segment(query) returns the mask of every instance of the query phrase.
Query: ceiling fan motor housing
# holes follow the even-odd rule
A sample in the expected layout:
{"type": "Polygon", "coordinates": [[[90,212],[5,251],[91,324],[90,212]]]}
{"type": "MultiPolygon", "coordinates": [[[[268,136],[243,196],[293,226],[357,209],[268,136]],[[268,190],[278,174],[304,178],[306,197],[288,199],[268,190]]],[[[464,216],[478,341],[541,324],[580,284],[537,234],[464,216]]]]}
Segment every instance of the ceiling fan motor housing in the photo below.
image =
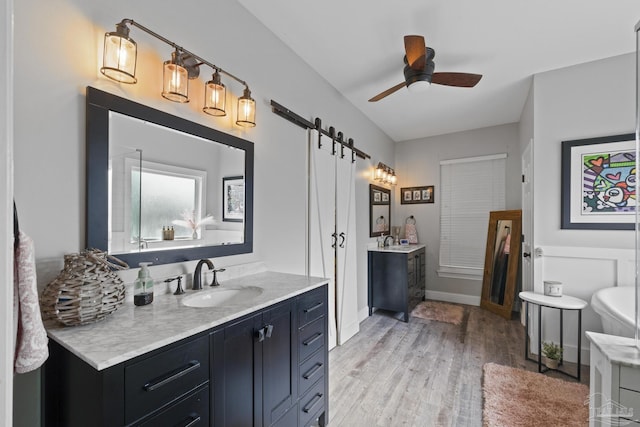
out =
{"type": "Polygon", "coordinates": [[[430,84],[432,80],[432,76],[435,68],[435,65],[433,61],[428,61],[425,66],[424,69],[418,70],[413,69],[407,65],[404,69],[405,82],[407,87],[416,82],[421,81],[425,81],[430,84]]]}

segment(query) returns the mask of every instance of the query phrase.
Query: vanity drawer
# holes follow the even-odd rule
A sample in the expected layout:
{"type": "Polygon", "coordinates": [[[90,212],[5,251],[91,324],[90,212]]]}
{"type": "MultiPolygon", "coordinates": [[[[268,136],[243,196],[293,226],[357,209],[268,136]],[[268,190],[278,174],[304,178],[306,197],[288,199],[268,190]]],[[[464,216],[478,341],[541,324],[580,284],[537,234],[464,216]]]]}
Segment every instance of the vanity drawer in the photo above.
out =
{"type": "Polygon", "coordinates": [[[620,366],[620,387],[640,392],[640,370],[636,368],[632,368],[625,366],[620,366]]]}
{"type": "Polygon", "coordinates": [[[298,326],[301,327],[322,316],[327,314],[327,286],[323,286],[298,297],[297,305],[298,307],[298,326]]]}
{"type": "Polygon", "coordinates": [[[200,390],[191,394],[149,419],[138,425],[150,427],[172,427],[176,426],[193,427],[209,427],[209,391],[208,384],[200,390]]]}
{"type": "Polygon", "coordinates": [[[621,415],[625,418],[631,419],[637,422],[640,421],[640,392],[631,391],[624,389],[620,389],[620,404],[628,411],[626,415],[621,415]]]}
{"type": "Polygon", "coordinates": [[[319,379],[324,375],[326,361],[324,348],[322,348],[313,355],[306,361],[300,365],[298,382],[299,386],[299,393],[303,394],[319,379]]]}
{"type": "Polygon", "coordinates": [[[326,335],[325,326],[325,317],[321,317],[313,322],[299,329],[298,340],[299,361],[303,362],[311,355],[325,345],[325,333],[326,335]]]}
{"type": "Polygon", "coordinates": [[[324,381],[318,381],[309,391],[309,392],[302,397],[299,402],[299,426],[305,426],[318,414],[325,408],[325,394],[324,381]]]}
{"type": "Polygon", "coordinates": [[[209,346],[208,335],[160,353],[135,363],[125,366],[125,422],[130,423],[163,406],[200,385],[207,382],[209,377],[209,346]]]}

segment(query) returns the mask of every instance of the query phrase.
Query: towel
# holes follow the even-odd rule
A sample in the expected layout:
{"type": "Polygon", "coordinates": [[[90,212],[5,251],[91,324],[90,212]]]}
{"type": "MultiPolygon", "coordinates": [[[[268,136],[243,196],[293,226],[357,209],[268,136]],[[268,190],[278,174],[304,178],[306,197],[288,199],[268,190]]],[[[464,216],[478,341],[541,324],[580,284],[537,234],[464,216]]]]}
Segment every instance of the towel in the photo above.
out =
{"type": "Polygon", "coordinates": [[[406,223],[405,226],[405,234],[407,239],[410,244],[416,244],[418,243],[418,239],[416,225],[411,223],[406,223]]]}
{"type": "Polygon", "coordinates": [[[19,243],[15,251],[14,264],[14,314],[15,346],[14,369],[15,373],[25,373],[39,368],[48,357],[48,340],[41,316],[37,288],[34,245],[32,239],[20,230],[19,235],[19,243]]]}

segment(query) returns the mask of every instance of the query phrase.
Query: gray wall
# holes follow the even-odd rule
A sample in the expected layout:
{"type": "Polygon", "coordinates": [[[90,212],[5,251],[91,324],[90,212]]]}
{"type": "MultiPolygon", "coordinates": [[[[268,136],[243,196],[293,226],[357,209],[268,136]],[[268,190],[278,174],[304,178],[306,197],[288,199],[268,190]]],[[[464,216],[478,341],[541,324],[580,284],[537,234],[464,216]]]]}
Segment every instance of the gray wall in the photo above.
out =
{"type": "Polygon", "coordinates": [[[433,296],[456,302],[478,304],[481,292],[482,280],[473,280],[442,278],[436,274],[439,260],[440,232],[440,160],[480,156],[499,153],[507,153],[506,209],[520,209],[520,151],[517,123],[498,126],[403,142],[396,145],[396,172],[399,177],[399,181],[395,189],[395,199],[400,201],[400,187],[435,185],[435,200],[433,204],[402,205],[396,202],[392,223],[397,224],[404,224],[404,219],[413,214],[416,220],[419,242],[427,244],[427,292],[433,296]]]}

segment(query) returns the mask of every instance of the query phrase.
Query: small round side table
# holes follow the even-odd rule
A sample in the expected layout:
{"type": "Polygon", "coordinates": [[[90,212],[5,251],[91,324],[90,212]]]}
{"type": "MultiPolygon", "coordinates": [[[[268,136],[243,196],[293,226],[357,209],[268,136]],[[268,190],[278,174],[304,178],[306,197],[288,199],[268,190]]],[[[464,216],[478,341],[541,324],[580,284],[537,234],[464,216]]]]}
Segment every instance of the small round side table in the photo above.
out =
{"type": "MultiPolygon", "coordinates": [[[[524,291],[519,293],[519,297],[525,304],[525,326],[526,330],[525,345],[525,359],[538,363],[538,373],[546,372],[548,368],[543,371],[542,366],[542,307],[545,307],[560,310],[560,347],[564,349],[563,344],[563,319],[565,310],[573,311],[577,311],[578,315],[577,354],[577,373],[575,376],[570,373],[563,370],[557,369],[557,371],[580,381],[581,357],[582,316],[582,310],[589,305],[587,302],[575,297],[564,295],[560,297],[548,296],[537,293],[524,291]],[[538,356],[537,360],[529,357],[529,304],[537,305],[538,309],[538,356]]],[[[558,365],[562,365],[563,359],[561,359],[558,365]]]]}

